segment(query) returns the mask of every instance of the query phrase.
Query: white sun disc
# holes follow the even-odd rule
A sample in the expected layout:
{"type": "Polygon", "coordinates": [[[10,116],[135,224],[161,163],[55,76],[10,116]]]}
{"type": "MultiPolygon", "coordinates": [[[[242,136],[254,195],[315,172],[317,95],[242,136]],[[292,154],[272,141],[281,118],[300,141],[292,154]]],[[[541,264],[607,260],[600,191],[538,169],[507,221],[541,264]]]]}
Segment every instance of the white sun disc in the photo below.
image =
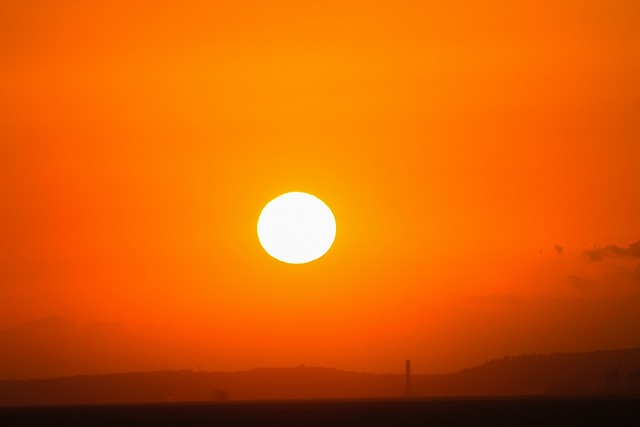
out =
{"type": "Polygon", "coordinates": [[[292,192],[283,194],[272,200],[264,207],[258,220],[257,229],[258,237],[262,246],[269,255],[281,261],[292,264],[303,264],[319,258],[327,252],[334,242],[336,231],[336,223],[333,214],[327,205],[315,196],[301,192],[292,192]]]}

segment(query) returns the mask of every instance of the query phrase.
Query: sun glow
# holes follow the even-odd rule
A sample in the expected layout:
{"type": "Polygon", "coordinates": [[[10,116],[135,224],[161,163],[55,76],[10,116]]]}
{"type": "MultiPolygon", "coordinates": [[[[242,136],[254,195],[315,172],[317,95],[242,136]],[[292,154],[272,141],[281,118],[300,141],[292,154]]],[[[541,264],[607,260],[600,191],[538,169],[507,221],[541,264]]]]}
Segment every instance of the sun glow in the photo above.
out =
{"type": "Polygon", "coordinates": [[[327,205],[315,196],[301,192],[290,192],[282,195],[269,202],[263,209],[258,220],[257,229],[259,241],[267,253],[278,260],[292,264],[301,264],[310,262],[323,256],[330,248],[334,242],[336,231],[336,223],[333,214],[327,205]]]}

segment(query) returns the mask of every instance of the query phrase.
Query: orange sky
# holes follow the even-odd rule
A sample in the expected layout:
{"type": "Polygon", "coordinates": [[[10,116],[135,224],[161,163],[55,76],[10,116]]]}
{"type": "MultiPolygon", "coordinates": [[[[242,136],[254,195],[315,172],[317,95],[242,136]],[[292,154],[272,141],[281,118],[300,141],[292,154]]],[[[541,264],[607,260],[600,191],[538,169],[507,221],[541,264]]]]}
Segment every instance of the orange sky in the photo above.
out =
{"type": "Polygon", "coordinates": [[[0,6],[0,342],[15,349],[0,358],[0,378],[202,366],[211,371],[305,364],[374,372],[400,372],[410,356],[418,373],[446,372],[509,354],[586,350],[640,346],[640,250],[630,245],[640,239],[640,5],[639,1],[495,2],[349,1],[243,1],[102,1],[4,1],[0,6]],[[271,199],[287,191],[306,191],[323,199],[336,215],[338,235],[326,257],[306,265],[287,265],[270,258],[259,245],[255,227],[261,208],[271,199]],[[607,248],[592,258],[583,253],[594,247],[607,248]],[[46,365],[38,357],[62,351],[46,365]]]}

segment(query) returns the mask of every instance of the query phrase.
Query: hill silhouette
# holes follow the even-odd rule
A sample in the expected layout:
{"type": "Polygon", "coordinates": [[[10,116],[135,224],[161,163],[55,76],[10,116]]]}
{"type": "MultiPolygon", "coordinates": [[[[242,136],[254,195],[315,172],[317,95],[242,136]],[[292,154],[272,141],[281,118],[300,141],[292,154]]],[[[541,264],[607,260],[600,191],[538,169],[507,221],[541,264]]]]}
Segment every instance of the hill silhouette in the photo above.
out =
{"type": "MultiPolygon", "coordinates": [[[[405,390],[405,377],[400,374],[376,374],[347,372],[328,368],[300,366],[296,368],[265,368],[234,372],[167,371],[78,376],[54,379],[0,381],[0,406],[123,403],[186,401],[288,399],[371,398],[400,398],[405,390]]],[[[412,390],[415,396],[492,396],[560,394],[595,395],[602,394],[640,394],[640,348],[582,353],[558,353],[547,355],[534,354],[492,360],[482,365],[446,375],[413,375],[412,390]],[[618,364],[621,368],[615,373],[618,364]]]]}

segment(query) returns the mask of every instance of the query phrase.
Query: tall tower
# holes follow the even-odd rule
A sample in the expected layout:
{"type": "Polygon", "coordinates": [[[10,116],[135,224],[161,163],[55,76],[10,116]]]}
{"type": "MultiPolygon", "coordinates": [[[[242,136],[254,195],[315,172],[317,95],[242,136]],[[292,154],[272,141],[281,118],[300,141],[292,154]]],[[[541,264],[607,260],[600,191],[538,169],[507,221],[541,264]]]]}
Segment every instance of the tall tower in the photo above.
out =
{"type": "Polygon", "coordinates": [[[412,393],[411,392],[411,374],[410,359],[406,359],[406,386],[405,395],[409,397],[412,393]]]}

